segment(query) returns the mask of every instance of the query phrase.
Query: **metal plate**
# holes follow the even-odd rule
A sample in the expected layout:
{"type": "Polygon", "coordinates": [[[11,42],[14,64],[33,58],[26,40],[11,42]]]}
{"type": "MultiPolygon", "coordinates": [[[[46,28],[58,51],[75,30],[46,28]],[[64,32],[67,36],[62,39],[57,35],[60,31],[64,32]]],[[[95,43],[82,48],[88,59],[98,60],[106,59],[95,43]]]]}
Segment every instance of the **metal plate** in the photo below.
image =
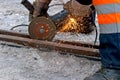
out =
{"type": "Polygon", "coordinates": [[[31,37],[31,38],[43,40],[52,40],[55,35],[56,31],[56,27],[54,23],[48,18],[44,17],[38,17],[36,18],[30,23],[29,28],[29,34],[31,37]]]}

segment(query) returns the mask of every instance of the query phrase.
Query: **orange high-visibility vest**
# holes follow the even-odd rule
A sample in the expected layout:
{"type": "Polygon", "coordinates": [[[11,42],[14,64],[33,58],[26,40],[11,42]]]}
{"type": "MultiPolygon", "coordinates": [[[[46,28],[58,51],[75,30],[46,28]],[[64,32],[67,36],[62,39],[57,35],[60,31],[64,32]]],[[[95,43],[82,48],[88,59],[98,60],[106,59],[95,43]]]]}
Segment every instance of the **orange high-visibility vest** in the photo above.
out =
{"type": "Polygon", "coordinates": [[[96,9],[98,16],[98,22],[100,26],[100,32],[102,33],[106,33],[104,34],[109,33],[120,33],[120,0],[93,0],[93,3],[96,8],[96,9]]]}

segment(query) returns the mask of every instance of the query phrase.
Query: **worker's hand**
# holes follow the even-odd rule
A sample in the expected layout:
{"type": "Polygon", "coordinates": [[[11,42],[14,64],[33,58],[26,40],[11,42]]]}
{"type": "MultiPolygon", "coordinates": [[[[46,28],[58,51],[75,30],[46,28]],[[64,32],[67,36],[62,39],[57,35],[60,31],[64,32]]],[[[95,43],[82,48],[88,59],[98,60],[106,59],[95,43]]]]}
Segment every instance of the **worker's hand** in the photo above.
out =
{"type": "Polygon", "coordinates": [[[34,18],[40,16],[46,16],[48,8],[48,6],[51,0],[35,0],[33,4],[34,8],[33,16],[34,18]]]}
{"type": "Polygon", "coordinates": [[[33,16],[34,18],[39,16],[43,16],[43,12],[44,12],[44,16],[47,12],[47,8],[45,8],[46,4],[40,3],[38,2],[33,4],[34,8],[33,16]]]}
{"type": "Polygon", "coordinates": [[[92,11],[90,7],[90,5],[83,5],[78,2],[75,0],[70,0],[72,1],[68,1],[64,6],[64,9],[68,10],[71,15],[75,16],[79,16],[84,17],[90,14],[92,11]]]}

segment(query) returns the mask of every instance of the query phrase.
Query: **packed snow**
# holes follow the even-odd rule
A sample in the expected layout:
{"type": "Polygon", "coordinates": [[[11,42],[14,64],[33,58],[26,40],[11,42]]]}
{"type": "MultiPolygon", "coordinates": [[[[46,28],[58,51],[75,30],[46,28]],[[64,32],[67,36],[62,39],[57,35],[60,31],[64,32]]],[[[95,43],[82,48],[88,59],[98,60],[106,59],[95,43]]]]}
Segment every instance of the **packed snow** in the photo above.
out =
{"type": "MultiPolygon", "coordinates": [[[[99,61],[95,61],[80,57],[75,57],[77,56],[67,54],[67,55],[60,54],[59,52],[46,50],[44,51],[38,49],[34,49],[30,47],[26,46],[23,46],[11,43],[5,42],[0,41],[0,80],[84,80],[84,78],[93,74],[101,67],[101,63],[99,61]]],[[[9,30],[14,26],[21,24],[29,24],[28,20],[28,16],[29,12],[25,9],[23,5],[20,4],[21,0],[0,0],[0,29],[7,30],[9,30]]],[[[95,32],[92,33],[88,35],[82,34],[76,35],[68,33],[65,33],[57,34],[54,39],[58,39],[74,41],[79,41],[88,42],[93,43],[94,41],[95,36],[95,32]]],[[[48,10],[48,14],[53,15],[63,9],[63,6],[54,6],[56,7],[52,7],[48,10]]],[[[27,29],[29,28],[26,26],[20,26],[22,27],[15,28],[14,31],[22,32],[24,33],[28,33],[27,29]]],[[[65,3],[69,0],[53,0],[50,5],[52,4],[59,3],[65,3]]],[[[33,2],[33,0],[30,0],[30,2],[33,2]]]]}

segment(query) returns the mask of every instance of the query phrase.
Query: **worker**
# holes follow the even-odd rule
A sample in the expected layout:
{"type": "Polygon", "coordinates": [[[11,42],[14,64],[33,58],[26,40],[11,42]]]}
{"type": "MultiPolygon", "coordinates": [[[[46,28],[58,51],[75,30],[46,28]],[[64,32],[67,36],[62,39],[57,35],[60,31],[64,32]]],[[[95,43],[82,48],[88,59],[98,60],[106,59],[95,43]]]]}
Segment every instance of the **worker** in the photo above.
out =
{"type": "Polygon", "coordinates": [[[101,58],[102,66],[102,68],[93,75],[89,77],[85,78],[85,80],[120,80],[120,0],[76,0],[81,4],[86,5],[94,3],[92,4],[94,5],[97,12],[98,17],[98,21],[100,28],[100,38],[99,36],[100,44],[100,50],[99,48],[101,58]]]}
{"type": "MultiPolygon", "coordinates": [[[[93,5],[94,5],[97,12],[98,17],[98,21],[100,28],[100,38],[99,36],[100,44],[100,48],[99,48],[101,59],[102,66],[100,70],[98,71],[93,75],[89,77],[85,78],[85,80],[120,80],[120,0],[77,0],[80,4],[87,5],[89,5],[93,3],[93,5]]],[[[41,2],[38,3],[36,1],[36,7],[35,11],[37,11],[33,13],[34,17],[41,15],[40,13],[42,8],[46,9],[47,8],[46,5],[48,6],[48,4],[49,4],[51,0],[46,0],[46,1],[47,2],[43,2],[41,1],[45,1],[45,0],[37,0],[41,2]],[[41,4],[43,5],[38,5],[41,4]],[[38,7],[40,8],[37,8],[38,7]],[[38,9],[40,10],[37,10],[38,9]]]]}

